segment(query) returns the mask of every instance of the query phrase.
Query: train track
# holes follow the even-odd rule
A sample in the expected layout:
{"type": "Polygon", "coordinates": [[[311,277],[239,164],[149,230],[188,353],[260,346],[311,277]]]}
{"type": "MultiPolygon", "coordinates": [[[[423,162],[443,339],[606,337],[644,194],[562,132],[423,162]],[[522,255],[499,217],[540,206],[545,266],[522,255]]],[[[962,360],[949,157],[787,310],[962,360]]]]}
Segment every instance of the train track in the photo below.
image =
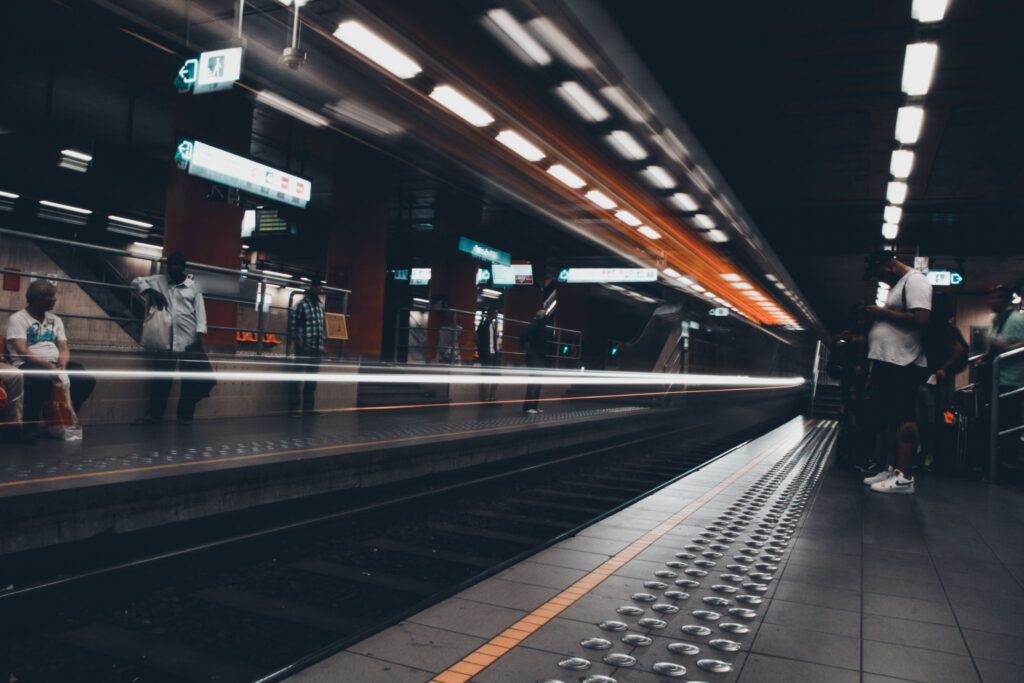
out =
{"type": "Polygon", "coordinates": [[[715,458],[729,448],[775,425],[771,423],[737,433],[733,425],[691,428],[585,452],[549,453],[512,469],[481,471],[386,489],[313,502],[301,509],[278,508],[280,519],[234,517],[92,542],[4,559],[0,585],[15,584],[0,594],[0,677],[13,676],[19,683],[216,681],[222,683],[280,680],[310,663],[363,638],[569,535],[715,458]]]}

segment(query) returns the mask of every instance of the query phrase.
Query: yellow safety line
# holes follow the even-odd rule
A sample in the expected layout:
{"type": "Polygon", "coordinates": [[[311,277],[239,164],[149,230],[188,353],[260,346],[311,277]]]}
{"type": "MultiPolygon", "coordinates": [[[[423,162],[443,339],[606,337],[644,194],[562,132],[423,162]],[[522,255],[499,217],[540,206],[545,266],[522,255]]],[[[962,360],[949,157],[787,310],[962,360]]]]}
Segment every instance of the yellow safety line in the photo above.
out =
{"type": "Polygon", "coordinates": [[[431,679],[431,683],[464,683],[518,646],[528,637],[576,602],[673,529],[730,485],[789,442],[783,441],[768,450],[761,456],[753,460],[681,510],[651,530],[554,597],[447,669],[431,679]]]}

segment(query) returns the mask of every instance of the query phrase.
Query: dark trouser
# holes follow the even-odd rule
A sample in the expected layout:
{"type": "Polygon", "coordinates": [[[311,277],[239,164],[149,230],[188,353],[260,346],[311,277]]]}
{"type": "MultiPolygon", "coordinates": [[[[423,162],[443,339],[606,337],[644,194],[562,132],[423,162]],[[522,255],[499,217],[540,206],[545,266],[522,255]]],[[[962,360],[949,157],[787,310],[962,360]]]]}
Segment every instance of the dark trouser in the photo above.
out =
{"type": "MultiPolygon", "coordinates": [[[[531,384],[527,386],[525,400],[523,407],[524,412],[528,410],[538,408],[538,401],[541,391],[541,384],[531,384]]],[[[527,357],[527,365],[531,368],[544,368],[545,359],[541,356],[533,355],[528,350],[527,357]]]]}
{"type": "MultiPolygon", "coordinates": [[[[51,400],[53,389],[53,375],[45,375],[25,374],[24,379],[24,390],[23,419],[27,424],[41,419],[41,411],[44,404],[51,400]]],[[[77,414],[86,401],[94,391],[96,384],[95,378],[89,375],[79,375],[71,374],[70,379],[70,394],[72,406],[77,414]]],[[[21,366],[20,370],[53,370],[49,367],[26,362],[21,366]]],[[[83,371],[85,367],[76,362],[68,362],[67,369],[73,371],[83,371]]]]}
{"type": "MultiPolygon", "coordinates": [[[[150,354],[150,369],[159,372],[189,371],[213,373],[201,341],[197,341],[180,353],[171,351],[150,354]]],[[[211,376],[210,380],[194,379],[182,379],[177,411],[178,419],[192,419],[198,402],[209,396],[215,383],[211,376]]],[[[155,420],[161,420],[165,411],[173,379],[165,376],[159,376],[151,379],[149,386],[149,402],[146,415],[155,420]]]]}
{"type": "Polygon", "coordinates": [[[304,413],[313,411],[315,406],[315,394],[318,382],[311,376],[318,373],[322,357],[322,351],[312,351],[310,356],[296,357],[292,368],[293,372],[310,375],[309,379],[302,380],[298,379],[289,381],[287,390],[288,400],[288,411],[293,412],[298,412],[300,408],[300,384],[301,386],[301,409],[304,413]]]}

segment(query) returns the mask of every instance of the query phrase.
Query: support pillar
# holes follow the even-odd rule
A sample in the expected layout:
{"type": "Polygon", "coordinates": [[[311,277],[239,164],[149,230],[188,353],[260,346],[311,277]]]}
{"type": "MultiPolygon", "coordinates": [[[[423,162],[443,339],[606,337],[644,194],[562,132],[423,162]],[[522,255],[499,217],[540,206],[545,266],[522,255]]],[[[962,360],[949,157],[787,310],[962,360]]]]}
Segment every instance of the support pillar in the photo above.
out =
{"type": "Polygon", "coordinates": [[[432,302],[439,299],[446,300],[449,311],[431,311],[429,321],[427,359],[431,362],[437,362],[437,347],[440,327],[454,322],[462,328],[459,338],[462,364],[469,364],[473,361],[475,342],[472,313],[477,309],[476,273],[479,263],[473,258],[457,249],[460,236],[472,236],[480,227],[482,210],[478,200],[448,191],[442,191],[438,197],[434,225],[434,235],[432,243],[430,297],[432,302]],[[456,313],[452,311],[467,311],[470,315],[456,313]]]}

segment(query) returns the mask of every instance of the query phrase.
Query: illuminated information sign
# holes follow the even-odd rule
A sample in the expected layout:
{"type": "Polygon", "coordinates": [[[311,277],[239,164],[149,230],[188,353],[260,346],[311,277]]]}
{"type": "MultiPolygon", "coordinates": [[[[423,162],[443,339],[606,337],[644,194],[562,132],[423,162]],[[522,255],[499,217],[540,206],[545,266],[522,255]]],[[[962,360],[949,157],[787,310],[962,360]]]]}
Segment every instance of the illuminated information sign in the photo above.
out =
{"type": "Polygon", "coordinates": [[[506,265],[511,264],[511,257],[508,253],[461,236],[458,247],[460,251],[467,253],[480,260],[506,265]]]}
{"type": "Polygon", "coordinates": [[[409,281],[411,286],[420,286],[429,284],[432,276],[432,268],[412,268],[409,281]]]}
{"type": "Polygon", "coordinates": [[[709,315],[715,317],[727,317],[729,314],[729,309],[719,307],[721,308],[713,308],[709,310],[709,315]]]}
{"type": "Polygon", "coordinates": [[[264,197],[300,207],[305,207],[311,197],[311,181],[214,147],[205,143],[189,139],[180,139],[175,154],[175,161],[178,167],[191,175],[203,178],[264,197]]]}
{"type": "Polygon", "coordinates": [[[625,282],[656,282],[658,277],[658,271],[654,268],[566,268],[559,273],[558,281],[565,283],[602,283],[625,282]]]}
{"type": "Polygon", "coordinates": [[[534,284],[532,264],[513,264],[508,266],[497,264],[493,264],[492,269],[493,277],[492,284],[498,286],[530,285],[534,284]]]}
{"type": "Polygon", "coordinates": [[[963,284],[963,277],[961,273],[955,271],[941,270],[929,270],[926,274],[928,281],[933,286],[958,286],[963,284]]]}
{"type": "Polygon", "coordinates": [[[228,89],[240,78],[243,52],[242,47],[235,47],[202,53],[198,57],[190,58],[179,68],[175,81],[176,88],[183,93],[191,91],[196,95],[228,89]]]}

